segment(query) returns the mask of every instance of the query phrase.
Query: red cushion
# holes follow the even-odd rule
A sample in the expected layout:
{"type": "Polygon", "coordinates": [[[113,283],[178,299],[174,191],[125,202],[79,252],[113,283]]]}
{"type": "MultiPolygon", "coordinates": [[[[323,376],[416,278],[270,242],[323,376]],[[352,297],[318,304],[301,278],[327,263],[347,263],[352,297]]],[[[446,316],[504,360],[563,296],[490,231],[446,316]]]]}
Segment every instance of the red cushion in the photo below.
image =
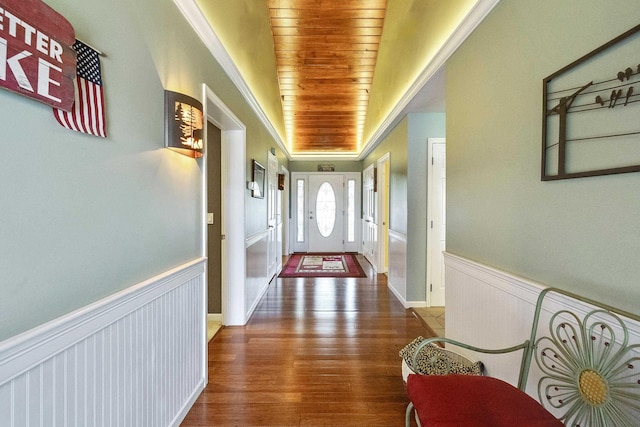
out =
{"type": "Polygon", "coordinates": [[[531,397],[517,388],[501,380],[492,377],[460,375],[428,376],[411,374],[407,381],[407,391],[423,427],[512,427],[517,426],[540,427],[560,427],[564,425],[531,397]]]}

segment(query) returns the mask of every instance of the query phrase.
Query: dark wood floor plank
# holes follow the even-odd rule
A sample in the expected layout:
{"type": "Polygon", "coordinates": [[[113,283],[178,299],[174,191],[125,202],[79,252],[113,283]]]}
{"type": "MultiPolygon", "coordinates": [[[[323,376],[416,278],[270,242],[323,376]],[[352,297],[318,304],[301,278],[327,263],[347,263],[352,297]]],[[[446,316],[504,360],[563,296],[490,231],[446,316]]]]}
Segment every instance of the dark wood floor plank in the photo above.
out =
{"type": "Polygon", "coordinates": [[[245,327],[226,327],[219,332],[209,344],[209,383],[183,422],[182,427],[215,426],[383,426],[388,427],[404,425],[404,412],[408,402],[401,377],[401,362],[398,351],[418,335],[428,336],[430,332],[389,292],[385,275],[376,275],[364,259],[358,257],[369,277],[363,278],[308,278],[274,279],[251,319],[245,327]]]}

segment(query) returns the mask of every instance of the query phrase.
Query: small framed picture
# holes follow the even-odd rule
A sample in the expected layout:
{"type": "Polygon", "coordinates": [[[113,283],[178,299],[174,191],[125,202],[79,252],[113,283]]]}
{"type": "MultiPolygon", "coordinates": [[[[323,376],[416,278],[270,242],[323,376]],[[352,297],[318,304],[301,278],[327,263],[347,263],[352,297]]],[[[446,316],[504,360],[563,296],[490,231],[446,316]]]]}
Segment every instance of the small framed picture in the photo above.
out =
{"type": "Polygon", "coordinates": [[[252,197],[257,198],[264,198],[265,176],[265,168],[259,163],[255,160],[253,160],[252,179],[253,186],[252,191],[252,197]]]}

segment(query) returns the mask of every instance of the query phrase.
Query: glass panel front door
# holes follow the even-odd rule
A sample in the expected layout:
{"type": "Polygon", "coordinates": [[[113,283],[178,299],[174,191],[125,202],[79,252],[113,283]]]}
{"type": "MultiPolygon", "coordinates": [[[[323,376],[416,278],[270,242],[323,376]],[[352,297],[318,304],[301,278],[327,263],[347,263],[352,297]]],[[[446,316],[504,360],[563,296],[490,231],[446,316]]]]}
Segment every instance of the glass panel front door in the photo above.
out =
{"type": "Polygon", "coordinates": [[[328,238],[334,230],[336,219],[336,195],[332,185],[326,181],[321,184],[316,197],[316,224],[320,233],[324,238],[328,238]]]}
{"type": "Polygon", "coordinates": [[[344,252],[344,175],[319,174],[309,176],[309,194],[310,198],[309,217],[309,252],[344,252]]]}

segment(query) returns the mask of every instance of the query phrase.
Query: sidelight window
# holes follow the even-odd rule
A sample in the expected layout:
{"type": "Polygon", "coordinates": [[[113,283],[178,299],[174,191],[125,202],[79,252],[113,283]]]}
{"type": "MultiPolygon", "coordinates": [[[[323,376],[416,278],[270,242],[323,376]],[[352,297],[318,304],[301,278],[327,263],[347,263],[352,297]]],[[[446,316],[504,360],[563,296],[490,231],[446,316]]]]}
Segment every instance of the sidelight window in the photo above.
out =
{"type": "Polygon", "coordinates": [[[356,190],[355,187],[356,181],[353,179],[349,179],[347,182],[347,243],[355,242],[355,212],[356,198],[355,194],[356,190]]]}
{"type": "Polygon", "coordinates": [[[302,179],[298,179],[296,183],[296,202],[297,212],[296,219],[297,217],[296,232],[296,242],[304,242],[305,216],[305,181],[302,179]]]}

